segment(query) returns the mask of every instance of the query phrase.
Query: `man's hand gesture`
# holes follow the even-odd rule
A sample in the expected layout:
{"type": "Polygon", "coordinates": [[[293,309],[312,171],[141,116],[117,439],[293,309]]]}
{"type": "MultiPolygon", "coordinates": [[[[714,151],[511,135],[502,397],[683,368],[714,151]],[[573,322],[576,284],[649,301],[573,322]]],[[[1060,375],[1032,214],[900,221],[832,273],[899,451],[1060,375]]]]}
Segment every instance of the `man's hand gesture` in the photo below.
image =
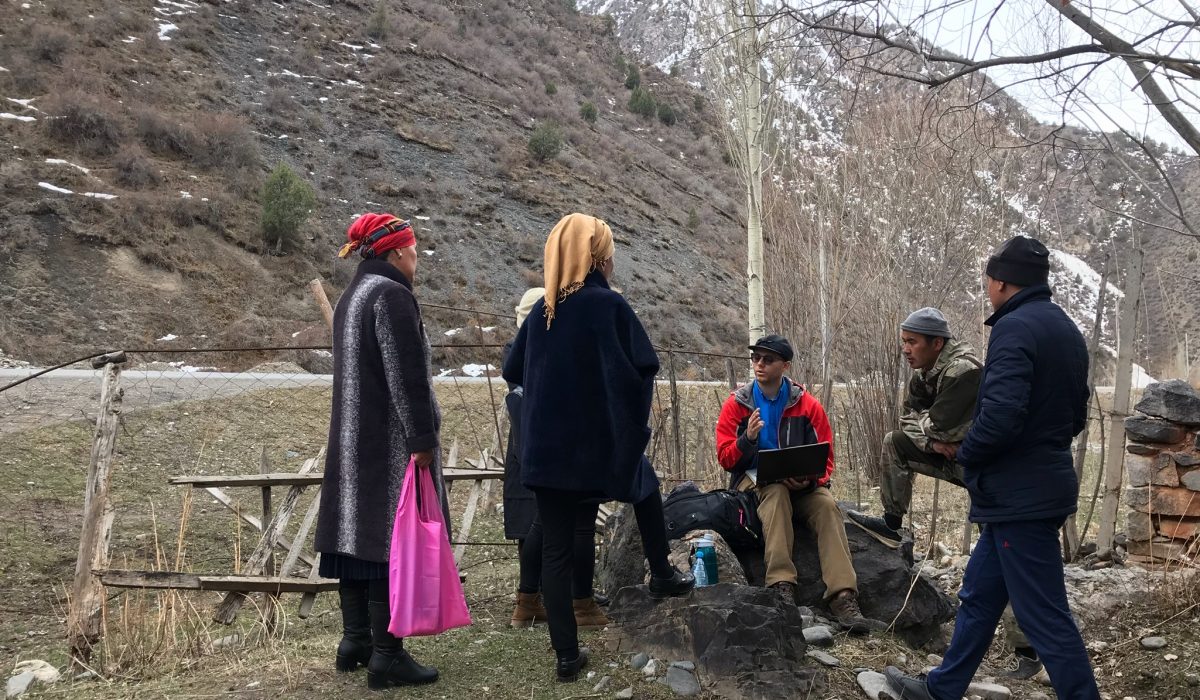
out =
{"type": "Polygon", "coordinates": [[[760,410],[756,408],[751,414],[748,419],[747,426],[745,432],[746,437],[750,440],[757,440],[762,428],[764,424],[762,420],[760,410]]]}

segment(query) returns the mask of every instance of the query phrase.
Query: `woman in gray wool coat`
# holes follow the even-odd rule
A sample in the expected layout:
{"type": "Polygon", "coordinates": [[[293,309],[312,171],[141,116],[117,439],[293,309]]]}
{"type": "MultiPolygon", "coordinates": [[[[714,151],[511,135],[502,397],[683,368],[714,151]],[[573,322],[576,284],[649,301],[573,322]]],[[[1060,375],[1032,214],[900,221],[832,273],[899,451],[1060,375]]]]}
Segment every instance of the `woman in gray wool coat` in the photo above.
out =
{"type": "Polygon", "coordinates": [[[315,544],[320,556],[320,576],[338,579],[344,633],[337,650],[336,666],[339,671],[351,671],[365,664],[371,689],[436,682],[438,670],[420,664],[404,650],[403,641],[387,632],[390,620],[388,566],[394,519],[403,478],[411,457],[420,469],[431,469],[445,516],[449,523],[445,490],[439,462],[440,412],[432,389],[429,345],[412,287],[417,261],[415,236],[409,224],[389,214],[363,214],[349,228],[339,258],[357,251],[362,256],[356,275],[339,300],[334,315],[334,383],[330,431],[315,544]]]}

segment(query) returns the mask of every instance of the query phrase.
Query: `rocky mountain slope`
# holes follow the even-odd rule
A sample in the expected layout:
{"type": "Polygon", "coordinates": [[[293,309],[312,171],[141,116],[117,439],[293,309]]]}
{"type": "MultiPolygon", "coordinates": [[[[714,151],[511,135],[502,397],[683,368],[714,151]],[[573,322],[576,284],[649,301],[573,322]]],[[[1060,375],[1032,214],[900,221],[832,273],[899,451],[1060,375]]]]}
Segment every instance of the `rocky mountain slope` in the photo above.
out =
{"type": "MultiPolygon", "coordinates": [[[[736,188],[716,146],[714,122],[686,85],[650,69],[645,76],[661,98],[676,103],[674,125],[632,114],[610,21],[578,13],[561,1],[487,0],[469,5],[417,2],[84,1],[49,0],[0,6],[4,38],[0,45],[0,148],[7,154],[0,168],[0,348],[13,357],[47,363],[90,348],[162,343],[174,347],[260,345],[324,339],[306,282],[322,276],[334,299],[355,266],[334,257],[348,223],[360,212],[387,210],[414,221],[422,253],[418,284],[422,301],[508,313],[525,287],[539,283],[543,238],[560,216],[578,209],[610,221],[618,238],[617,279],[661,346],[709,349],[739,345],[745,308],[736,188]],[[275,256],[260,235],[259,187],[277,163],[287,164],[315,188],[317,205],[297,235],[275,256]],[[557,123],[566,141],[560,155],[543,164],[526,149],[535,125],[557,123]],[[597,107],[594,123],[580,116],[584,102],[597,107]]],[[[509,323],[430,308],[427,321],[435,338],[468,326],[499,327],[484,342],[506,339],[509,323]]]]}

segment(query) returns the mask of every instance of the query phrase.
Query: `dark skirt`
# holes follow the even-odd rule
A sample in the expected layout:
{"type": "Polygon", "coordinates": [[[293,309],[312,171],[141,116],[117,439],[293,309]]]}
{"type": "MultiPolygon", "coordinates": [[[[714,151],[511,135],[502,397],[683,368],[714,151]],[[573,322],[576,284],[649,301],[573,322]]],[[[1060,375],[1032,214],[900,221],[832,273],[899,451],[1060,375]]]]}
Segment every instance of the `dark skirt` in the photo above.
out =
{"type": "Polygon", "coordinates": [[[382,579],[387,579],[389,575],[387,563],[368,561],[346,555],[335,553],[322,553],[319,564],[319,573],[322,578],[358,581],[366,581],[382,579]]]}

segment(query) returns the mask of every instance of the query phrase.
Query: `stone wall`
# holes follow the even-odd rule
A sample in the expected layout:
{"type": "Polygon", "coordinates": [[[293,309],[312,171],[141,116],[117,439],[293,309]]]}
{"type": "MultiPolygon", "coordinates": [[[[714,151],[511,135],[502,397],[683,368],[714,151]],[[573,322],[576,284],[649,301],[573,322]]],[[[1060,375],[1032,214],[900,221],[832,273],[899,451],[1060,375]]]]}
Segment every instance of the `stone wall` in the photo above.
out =
{"type": "Polygon", "coordinates": [[[1135,408],[1138,413],[1125,420],[1127,443],[1125,462],[1128,547],[1131,555],[1163,561],[1195,559],[1200,553],[1200,415],[1200,393],[1182,379],[1150,385],[1135,408]]]}

